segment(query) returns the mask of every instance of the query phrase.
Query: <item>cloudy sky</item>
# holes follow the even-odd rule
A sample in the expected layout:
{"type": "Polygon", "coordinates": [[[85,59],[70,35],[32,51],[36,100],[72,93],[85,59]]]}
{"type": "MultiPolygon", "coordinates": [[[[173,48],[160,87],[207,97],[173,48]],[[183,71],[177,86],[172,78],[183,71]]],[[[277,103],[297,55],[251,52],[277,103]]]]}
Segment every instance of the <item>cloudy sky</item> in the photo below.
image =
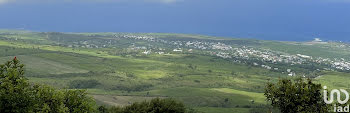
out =
{"type": "Polygon", "coordinates": [[[216,36],[266,39],[277,40],[311,40],[316,37],[323,39],[334,40],[350,40],[350,0],[0,0],[0,28],[11,29],[23,29],[40,31],[79,32],[155,32],[178,33],[200,34],[216,36]]]}

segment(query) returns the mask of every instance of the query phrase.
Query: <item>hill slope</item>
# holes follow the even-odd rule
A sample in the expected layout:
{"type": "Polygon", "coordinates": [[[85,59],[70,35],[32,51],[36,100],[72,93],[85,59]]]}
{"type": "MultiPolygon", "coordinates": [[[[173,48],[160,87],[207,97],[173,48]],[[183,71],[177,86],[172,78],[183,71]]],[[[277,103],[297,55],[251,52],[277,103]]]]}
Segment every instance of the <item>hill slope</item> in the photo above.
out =
{"type": "Polygon", "coordinates": [[[87,89],[100,104],[117,105],[126,105],[136,101],[148,100],[155,97],[167,98],[171,97],[182,101],[187,105],[206,112],[237,112],[262,111],[267,108],[263,95],[264,84],[269,80],[274,81],[281,77],[291,77],[298,76],[314,78],[320,82],[331,87],[341,87],[346,89],[349,87],[339,84],[334,84],[338,78],[348,78],[350,66],[349,60],[350,50],[350,45],[344,43],[330,42],[287,42],[224,38],[197,35],[179,34],[145,33],[86,33],[24,32],[7,30],[0,32],[0,61],[3,62],[16,55],[26,65],[27,75],[32,82],[43,83],[58,87],[87,89]]]}

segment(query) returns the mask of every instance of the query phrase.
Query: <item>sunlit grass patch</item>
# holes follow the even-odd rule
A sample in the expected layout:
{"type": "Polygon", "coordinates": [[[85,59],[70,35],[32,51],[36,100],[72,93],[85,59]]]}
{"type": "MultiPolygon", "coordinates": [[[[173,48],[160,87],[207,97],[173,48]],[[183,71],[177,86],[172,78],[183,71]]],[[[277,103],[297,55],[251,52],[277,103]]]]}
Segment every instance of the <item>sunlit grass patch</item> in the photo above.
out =
{"type": "MultiPolygon", "coordinates": [[[[266,99],[264,95],[262,94],[264,93],[260,93],[250,92],[238,90],[226,88],[214,88],[210,90],[213,90],[226,93],[235,94],[243,95],[248,96],[253,100],[258,103],[263,104],[267,103],[266,102],[265,99],[266,99]]],[[[252,100],[248,100],[246,101],[250,101],[252,100]]]]}

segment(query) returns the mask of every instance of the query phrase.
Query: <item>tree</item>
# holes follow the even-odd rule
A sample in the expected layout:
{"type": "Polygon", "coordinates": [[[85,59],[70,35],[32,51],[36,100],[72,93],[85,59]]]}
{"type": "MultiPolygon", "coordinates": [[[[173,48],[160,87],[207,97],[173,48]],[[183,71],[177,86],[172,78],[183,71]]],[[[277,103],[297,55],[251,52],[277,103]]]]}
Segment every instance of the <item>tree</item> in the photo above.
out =
{"type": "Polygon", "coordinates": [[[87,96],[87,94],[86,90],[66,90],[65,93],[65,105],[69,108],[69,112],[72,113],[84,113],[95,112],[95,103],[93,99],[93,98],[87,96]]]}
{"type": "Polygon", "coordinates": [[[148,102],[147,101],[134,103],[131,105],[123,107],[113,107],[109,109],[110,113],[185,113],[186,111],[188,112],[185,107],[184,104],[173,99],[167,98],[169,99],[165,99],[155,98],[148,102]]]}
{"type": "Polygon", "coordinates": [[[305,79],[299,78],[295,80],[284,79],[280,79],[277,84],[269,83],[267,84],[265,90],[265,94],[264,94],[267,98],[268,101],[271,101],[272,106],[279,109],[282,113],[314,113],[318,112],[319,113],[326,113],[327,111],[328,106],[323,102],[323,99],[321,94],[321,90],[322,88],[320,84],[317,84],[313,83],[311,79],[303,80],[305,79]]]}
{"type": "Polygon", "coordinates": [[[23,77],[24,71],[23,69],[24,65],[20,64],[16,57],[11,61],[7,61],[4,65],[0,65],[0,112],[11,112],[16,113],[32,111],[32,107],[27,105],[31,105],[32,103],[31,93],[30,86],[26,79],[23,77]]]}
{"type": "Polygon", "coordinates": [[[67,107],[66,106],[64,102],[64,93],[48,86],[42,85],[34,85],[33,88],[33,93],[32,91],[34,107],[34,112],[51,113],[63,113],[68,112],[69,108],[67,107]]]}
{"type": "Polygon", "coordinates": [[[64,112],[79,113],[83,112],[85,113],[92,112],[96,112],[94,102],[92,98],[87,96],[86,90],[67,90],[63,91],[61,90],[57,90],[48,86],[42,85],[31,85],[28,81],[24,76],[23,64],[20,64],[19,60],[15,57],[12,61],[7,61],[4,65],[0,65],[0,113],[25,113],[29,112],[52,113],[66,113],[64,112]]]}

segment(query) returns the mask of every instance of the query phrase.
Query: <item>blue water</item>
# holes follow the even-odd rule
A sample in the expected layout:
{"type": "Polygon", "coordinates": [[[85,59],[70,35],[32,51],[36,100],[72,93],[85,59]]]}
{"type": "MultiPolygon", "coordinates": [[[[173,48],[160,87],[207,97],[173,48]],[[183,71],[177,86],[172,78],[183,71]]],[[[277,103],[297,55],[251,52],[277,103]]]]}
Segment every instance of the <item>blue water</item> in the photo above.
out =
{"type": "Polygon", "coordinates": [[[162,0],[145,0],[155,2],[146,2],[143,0],[121,0],[122,2],[106,2],[100,3],[96,1],[85,2],[81,0],[61,2],[63,0],[52,0],[53,2],[40,2],[40,0],[29,0],[25,2],[18,0],[19,1],[7,4],[0,4],[0,28],[36,30],[37,31],[76,32],[151,32],[174,33],[201,34],[215,36],[246,38],[252,38],[268,40],[309,41],[317,37],[326,40],[334,40],[349,41],[350,33],[350,2],[343,0],[290,0],[286,1],[282,0],[185,0],[180,0],[176,3],[155,3],[162,0]]]}

